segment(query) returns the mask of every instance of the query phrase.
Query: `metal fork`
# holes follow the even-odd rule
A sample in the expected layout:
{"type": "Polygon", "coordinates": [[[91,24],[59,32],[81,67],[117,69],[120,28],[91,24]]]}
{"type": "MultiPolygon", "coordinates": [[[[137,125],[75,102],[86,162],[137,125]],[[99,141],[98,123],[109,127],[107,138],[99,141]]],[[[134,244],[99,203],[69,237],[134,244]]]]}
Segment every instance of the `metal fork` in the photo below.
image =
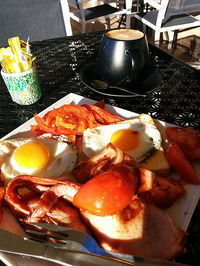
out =
{"type": "MultiPolygon", "coordinates": [[[[115,266],[130,265],[134,265],[131,263],[126,263],[116,258],[111,258],[77,250],[77,251],[74,250],[62,249],[47,245],[45,243],[41,243],[19,236],[8,231],[0,228],[0,253],[10,254],[14,254],[20,256],[24,258],[32,258],[42,260],[43,265],[55,265],[74,266],[100,266],[104,265],[115,266]]],[[[34,260],[32,265],[36,265],[34,260]]],[[[32,260],[29,260],[30,264],[32,263],[32,260]]]]}
{"type": "Polygon", "coordinates": [[[48,230],[48,234],[47,232],[38,231],[30,229],[27,229],[26,232],[36,236],[36,237],[31,236],[30,235],[29,239],[38,241],[44,243],[48,246],[55,248],[76,251],[84,252],[113,259],[119,259],[119,261],[127,265],[154,266],[152,265],[173,266],[183,266],[183,264],[157,259],[148,258],[135,256],[116,252],[107,251],[99,247],[99,246],[93,237],[88,234],[84,232],[67,227],[44,223],[32,224],[42,229],[48,230]],[[46,240],[38,238],[39,237],[44,236],[52,239],[61,241],[63,243],[56,243],[46,240]]]}

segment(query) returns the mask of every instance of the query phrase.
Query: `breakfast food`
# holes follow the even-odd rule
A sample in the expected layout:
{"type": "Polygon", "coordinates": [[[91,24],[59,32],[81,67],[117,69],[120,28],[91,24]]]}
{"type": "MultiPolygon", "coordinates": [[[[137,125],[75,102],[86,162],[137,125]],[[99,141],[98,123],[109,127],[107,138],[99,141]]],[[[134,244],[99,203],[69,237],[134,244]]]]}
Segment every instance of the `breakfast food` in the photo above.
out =
{"type": "Polygon", "coordinates": [[[114,214],[126,207],[131,201],[136,191],[137,183],[137,177],[133,170],[134,169],[130,169],[124,165],[117,165],[112,167],[100,174],[95,176],[90,180],[81,186],[81,187],[74,197],[73,204],[80,209],[87,209],[90,213],[98,215],[103,216],[114,214]],[[115,200],[115,204],[113,204],[113,197],[115,200]]]}
{"type": "Polygon", "coordinates": [[[111,114],[107,111],[97,106],[84,104],[85,105],[77,105],[67,104],[48,112],[45,116],[41,117],[36,115],[34,117],[37,124],[32,126],[32,132],[37,135],[41,135],[43,133],[50,133],[56,135],[82,135],[84,130],[88,128],[93,128],[103,124],[103,125],[118,122],[124,120],[118,117],[111,114]]]}
{"type": "Polygon", "coordinates": [[[165,152],[163,148],[161,146],[160,149],[156,151],[150,156],[144,160],[140,163],[140,166],[150,170],[154,171],[161,176],[168,176],[170,173],[171,167],[167,159],[166,158],[165,152]]]}
{"type": "MultiPolygon", "coordinates": [[[[9,203],[25,224],[30,223],[47,222],[51,221],[52,223],[65,225],[88,232],[92,231],[96,237],[101,246],[108,250],[141,256],[146,256],[164,259],[171,259],[184,251],[184,241],[186,233],[177,226],[169,216],[169,215],[152,204],[148,204],[139,198],[135,197],[134,199],[129,198],[125,206],[119,204],[114,214],[110,215],[101,214],[95,215],[90,212],[84,205],[88,205],[88,201],[86,201],[84,196],[80,210],[81,217],[77,213],[71,217],[72,212],[76,212],[73,206],[70,210],[68,203],[76,204],[75,198],[81,189],[81,185],[70,181],[51,180],[42,178],[25,176],[20,176],[10,182],[6,190],[6,194],[5,198],[9,203]],[[47,187],[45,192],[40,191],[39,195],[26,203],[23,200],[16,192],[19,187],[24,186],[35,191],[38,185],[47,187]],[[51,201],[48,201],[49,196],[51,196],[51,201]],[[71,219],[66,219],[67,215],[71,219]],[[84,224],[81,218],[84,218],[84,224]]],[[[101,207],[106,211],[109,204],[116,205],[116,197],[117,190],[115,196],[106,199],[101,207]]],[[[120,186],[121,196],[126,198],[126,194],[122,195],[122,190],[125,194],[128,188],[120,186]]],[[[102,191],[102,195],[98,194],[99,199],[103,199],[106,191],[102,191]]],[[[120,169],[118,175],[126,179],[122,173],[124,169],[120,169]]],[[[107,183],[104,188],[107,190],[109,186],[109,178],[107,183]]],[[[93,199],[91,196],[90,203],[93,204],[93,199]]],[[[100,185],[102,180],[98,180],[100,185]]],[[[128,176],[128,178],[131,185],[131,181],[128,176]]]]}
{"type": "Polygon", "coordinates": [[[191,183],[198,184],[199,175],[195,170],[199,167],[190,158],[186,160],[182,155],[183,151],[179,151],[170,138],[163,144],[163,138],[150,115],[142,114],[135,118],[125,120],[104,110],[102,102],[95,105],[82,104],[78,106],[73,104],[65,105],[50,111],[42,117],[35,115],[36,125],[31,126],[32,133],[37,136],[30,138],[25,138],[0,141],[0,155],[1,175],[9,178],[7,186],[0,187],[0,205],[11,209],[24,228],[30,228],[33,224],[42,222],[58,224],[81,230],[93,235],[101,246],[105,249],[134,255],[166,259],[172,259],[184,252],[184,242],[186,234],[173,220],[165,210],[175,205],[177,201],[181,201],[187,194],[185,183],[191,183]],[[63,134],[72,141],[68,145],[63,139],[63,134]],[[32,159],[27,161],[27,149],[32,159]],[[60,177],[63,173],[67,173],[63,181],[60,177]],[[49,133],[51,137],[44,138],[44,133],[49,133]],[[190,178],[185,178],[185,169],[190,178]],[[195,182],[191,178],[195,171],[195,182]],[[175,168],[180,176],[174,175],[175,168]],[[87,155],[82,157],[82,150],[87,155]],[[4,169],[11,169],[6,173],[4,169]],[[176,148],[171,150],[171,146],[176,148]],[[180,164],[184,164],[181,169],[180,164]]]}
{"type": "Polygon", "coordinates": [[[180,175],[185,181],[191,184],[199,184],[199,179],[197,175],[197,174],[193,168],[192,164],[189,160],[185,155],[184,153],[180,148],[175,142],[170,142],[166,151],[166,153],[168,160],[173,167],[180,175]]]}
{"type": "Polygon", "coordinates": [[[70,145],[65,142],[60,141],[55,139],[51,139],[43,137],[39,137],[37,138],[21,138],[5,140],[0,142],[0,154],[1,162],[0,167],[3,178],[7,180],[12,179],[17,176],[23,174],[34,175],[42,177],[47,177],[52,178],[59,177],[65,173],[70,172],[75,166],[78,158],[76,146],[72,144],[70,145]]]}
{"type": "Polygon", "coordinates": [[[145,203],[139,199],[135,199],[125,208],[116,215],[108,216],[100,216],[94,215],[86,211],[82,211],[82,214],[86,222],[90,225],[98,240],[105,249],[117,252],[132,254],[136,256],[150,257],[164,259],[172,259],[183,252],[184,244],[185,232],[179,228],[167,214],[153,205],[145,203]]]}
{"type": "MultiPolygon", "coordinates": [[[[155,171],[156,173],[162,176],[168,176],[170,173],[171,167],[166,157],[165,152],[161,144],[160,148],[153,153],[152,155],[145,159],[140,163],[140,166],[145,168],[151,170],[155,171]]],[[[150,115],[145,114],[141,114],[140,113],[139,118],[142,122],[146,124],[150,124],[156,127],[154,120],[152,119],[150,115]]],[[[163,139],[163,136],[162,137],[163,139]]]]}
{"type": "Polygon", "coordinates": [[[179,146],[187,156],[188,158],[192,160],[196,159],[200,159],[200,131],[195,130],[191,128],[172,127],[168,127],[167,129],[166,127],[166,133],[169,140],[174,142],[178,144],[179,146]],[[187,140],[189,139],[190,141],[187,140]]]}
{"type": "Polygon", "coordinates": [[[97,127],[93,129],[88,129],[83,132],[83,152],[89,157],[94,155],[101,151],[110,143],[120,149],[124,152],[129,155],[137,162],[139,162],[150,156],[155,150],[159,150],[161,146],[161,137],[160,133],[155,126],[150,124],[144,123],[137,118],[125,121],[117,123],[104,126],[97,127]]]}

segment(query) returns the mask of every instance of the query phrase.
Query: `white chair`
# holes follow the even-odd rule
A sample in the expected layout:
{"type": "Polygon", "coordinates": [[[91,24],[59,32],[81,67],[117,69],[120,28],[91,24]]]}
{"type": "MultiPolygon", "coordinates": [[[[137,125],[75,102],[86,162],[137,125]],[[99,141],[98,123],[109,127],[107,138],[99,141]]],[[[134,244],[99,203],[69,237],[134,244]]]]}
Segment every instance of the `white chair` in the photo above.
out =
{"type": "Polygon", "coordinates": [[[174,31],[200,26],[200,21],[190,14],[189,13],[200,11],[200,4],[199,0],[144,0],[144,2],[147,6],[147,9],[142,12],[134,14],[134,17],[139,20],[145,25],[151,28],[155,31],[154,40],[155,42],[160,40],[160,33],[164,33],[168,40],[168,41],[172,41],[174,37],[174,31]],[[148,7],[154,8],[149,10],[148,7]]]}
{"type": "Polygon", "coordinates": [[[120,3],[116,1],[118,0],[108,0],[103,2],[103,0],[100,1],[101,3],[95,6],[84,8],[84,3],[91,1],[89,0],[61,0],[61,2],[63,10],[63,16],[65,16],[65,21],[69,22],[68,26],[66,27],[68,30],[67,35],[72,35],[72,28],[70,25],[70,19],[72,19],[81,24],[81,32],[85,34],[86,28],[86,24],[101,20],[101,19],[105,19],[105,24],[104,24],[106,29],[110,28],[110,24],[108,18],[114,17],[120,15],[126,14],[127,16],[127,20],[126,27],[130,27],[130,23],[129,14],[131,14],[131,10],[132,0],[125,0],[126,4],[127,5],[118,5],[120,3]],[[111,5],[111,3],[115,3],[116,5],[111,5]],[[73,11],[72,9],[73,6],[73,11]]]}

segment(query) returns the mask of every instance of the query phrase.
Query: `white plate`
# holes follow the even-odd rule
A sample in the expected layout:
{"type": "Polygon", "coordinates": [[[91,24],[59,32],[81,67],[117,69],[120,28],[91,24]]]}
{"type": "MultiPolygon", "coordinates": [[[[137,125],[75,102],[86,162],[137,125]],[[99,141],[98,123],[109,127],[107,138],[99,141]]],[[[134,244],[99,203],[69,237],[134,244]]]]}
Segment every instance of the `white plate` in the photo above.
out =
{"type": "MultiPolygon", "coordinates": [[[[185,186],[186,191],[186,195],[176,202],[171,208],[167,209],[167,211],[170,215],[175,221],[183,230],[187,230],[190,221],[193,213],[200,197],[200,185],[191,185],[189,184],[185,186]]],[[[37,115],[42,116],[48,111],[57,108],[65,104],[92,104],[96,102],[96,101],[71,93],[61,99],[37,115]]],[[[1,140],[10,138],[25,137],[29,137],[33,136],[30,130],[30,125],[35,124],[34,117],[28,121],[17,128],[5,136],[1,140]]],[[[22,262],[20,259],[13,256],[1,254],[0,259],[8,265],[17,265],[21,266],[23,263],[23,266],[27,265],[39,265],[39,264],[30,259],[25,259],[23,258],[22,262]]],[[[119,108],[108,105],[106,105],[105,109],[109,111],[113,114],[116,114],[126,119],[133,118],[139,115],[136,113],[132,112],[119,108]]],[[[162,130],[162,128],[168,126],[173,126],[159,120],[158,124],[159,129],[162,130]]]]}

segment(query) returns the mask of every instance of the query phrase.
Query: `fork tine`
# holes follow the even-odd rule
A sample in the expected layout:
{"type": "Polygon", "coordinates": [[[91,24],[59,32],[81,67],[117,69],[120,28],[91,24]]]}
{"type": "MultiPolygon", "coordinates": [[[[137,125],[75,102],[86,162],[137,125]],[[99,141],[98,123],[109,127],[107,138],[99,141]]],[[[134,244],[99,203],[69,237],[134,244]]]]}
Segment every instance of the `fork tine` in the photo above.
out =
{"type": "Polygon", "coordinates": [[[88,235],[86,238],[84,232],[73,230],[68,229],[69,234],[64,233],[66,234],[59,235],[47,232],[35,231],[36,230],[27,229],[26,232],[32,234],[31,236],[25,238],[28,239],[33,240],[55,248],[59,248],[69,250],[74,250],[84,252],[88,252],[97,254],[98,248],[99,250],[98,255],[103,254],[107,253],[98,247],[96,242],[94,242],[93,238],[88,235]],[[44,236],[49,238],[45,239],[43,238],[39,238],[44,236]],[[51,242],[57,240],[60,242],[51,242]],[[93,242],[91,244],[91,238],[93,242]],[[33,235],[37,236],[36,237],[32,236],[33,235]]]}
{"type": "MultiPolygon", "coordinates": [[[[56,239],[57,235],[56,236],[52,233],[55,232],[62,233],[60,240],[66,244],[70,243],[69,242],[69,241],[77,242],[77,244],[76,246],[80,245],[86,249],[90,252],[97,254],[104,254],[108,255],[108,252],[101,248],[99,246],[94,238],[85,232],[71,228],[63,226],[58,226],[53,224],[41,223],[32,223],[32,225],[51,231],[51,238],[52,238],[56,239]]],[[[37,230],[36,232],[35,235],[39,235],[37,230]]],[[[48,237],[50,236],[47,232],[46,235],[48,237]]],[[[45,235],[45,231],[43,235],[44,237],[45,235]]]]}
{"type": "MultiPolygon", "coordinates": [[[[98,245],[95,239],[87,233],[79,230],[68,227],[51,224],[43,223],[32,223],[32,225],[37,225],[35,226],[40,227],[49,231],[53,234],[53,232],[61,233],[62,234],[61,236],[63,241],[67,239],[67,240],[71,240],[76,241],[84,245],[86,242],[91,245],[91,244],[96,246],[98,245]]],[[[46,233],[46,237],[50,235],[46,233]]],[[[35,231],[36,233],[39,231],[35,231]]],[[[51,236],[54,237],[54,235],[51,236]]]]}
{"type": "Polygon", "coordinates": [[[61,226],[53,225],[55,224],[39,223],[36,224],[34,223],[31,224],[34,225],[40,228],[40,229],[44,229],[48,231],[48,232],[33,230],[35,229],[28,229],[26,230],[27,234],[28,232],[32,234],[49,237],[59,240],[60,240],[66,243],[70,240],[75,241],[79,243],[84,244],[85,243],[85,239],[90,237],[89,235],[79,230],[76,230],[72,228],[61,226]]]}
{"type": "MultiPolygon", "coordinates": [[[[60,240],[64,242],[65,242],[64,240],[64,236],[52,234],[53,233],[48,233],[34,230],[28,229],[26,229],[26,232],[32,234],[39,236],[44,236],[50,238],[57,239],[55,240],[60,240]]],[[[64,234],[66,238],[66,236],[68,235],[64,234]]]]}
{"type": "Polygon", "coordinates": [[[82,235],[78,234],[77,238],[73,231],[72,234],[67,235],[69,234],[63,233],[62,235],[54,234],[50,232],[46,233],[46,232],[37,231],[29,229],[27,229],[26,232],[31,234],[31,236],[28,238],[34,240],[39,240],[40,242],[47,243],[52,243],[51,247],[52,246],[54,246],[53,243],[55,243],[55,247],[66,249],[69,248],[69,244],[70,245],[79,249],[80,249],[81,246],[81,251],[84,247],[85,250],[85,246],[83,242],[81,241],[80,236],[82,235]],[[46,239],[42,239],[38,237],[42,236],[46,237],[46,239]],[[58,240],[60,242],[52,242],[54,239],[54,241],[58,240]],[[32,236],[33,235],[37,236],[36,237],[32,236]],[[58,244],[60,245],[57,245],[58,244]]]}
{"type": "Polygon", "coordinates": [[[57,225],[51,224],[41,223],[37,223],[39,224],[31,224],[41,228],[42,229],[48,230],[48,232],[33,230],[35,229],[27,229],[26,232],[30,232],[32,234],[38,235],[55,238],[55,239],[62,240],[62,241],[69,240],[76,241],[82,244],[82,243],[84,244],[86,239],[91,238],[94,243],[97,244],[95,240],[88,234],[79,230],[78,230],[71,228],[62,226],[58,226],[58,228],[57,229],[57,225]]]}
{"type": "Polygon", "coordinates": [[[62,244],[52,242],[42,239],[34,237],[30,236],[32,237],[24,237],[25,240],[30,240],[39,242],[51,247],[56,248],[65,249],[64,245],[62,244]]]}
{"type": "Polygon", "coordinates": [[[70,230],[74,230],[74,229],[64,226],[57,225],[53,224],[45,223],[31,223],[31,225],[37,226],[47,230],[58,232],[64,232],[70,230]]]}

